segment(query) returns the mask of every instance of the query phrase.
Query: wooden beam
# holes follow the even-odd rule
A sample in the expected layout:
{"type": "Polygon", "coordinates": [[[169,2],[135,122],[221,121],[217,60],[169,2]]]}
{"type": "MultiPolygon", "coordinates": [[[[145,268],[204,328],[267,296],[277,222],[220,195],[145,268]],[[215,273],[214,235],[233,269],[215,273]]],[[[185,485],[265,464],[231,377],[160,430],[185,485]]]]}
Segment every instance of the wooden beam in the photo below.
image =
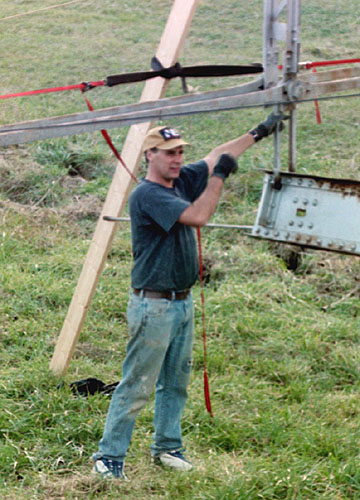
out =
{"type": "MultiPolygon", "coordinates": [[[[50,368],[55,374],[60,375],[65,373],[70,362],[94,294],[95,290],[118,225],[103,221],[103,214],[109,214],[120,215],[126,203],[131,186],[131,179],[119,162],[114,176],[85,261],[68,311],[50,363],[50,368]]],[[[156,55],[165,67],[173,65],[177,60],[185,39],[199,0],[175,0],[162,36],[156,55]]],[[[152,124],[147,122],[140,125],[133,125],[129,131],[122,152],[122,157],[130,170],[135,173],[138,167],[141,156],[141,148],[144,137],[152,124]]],[[[148,101],[160,99],[164,95],[167,84],[167,80],[157,78],[147,81],[141,96],[141,101],[148,101]]]]}

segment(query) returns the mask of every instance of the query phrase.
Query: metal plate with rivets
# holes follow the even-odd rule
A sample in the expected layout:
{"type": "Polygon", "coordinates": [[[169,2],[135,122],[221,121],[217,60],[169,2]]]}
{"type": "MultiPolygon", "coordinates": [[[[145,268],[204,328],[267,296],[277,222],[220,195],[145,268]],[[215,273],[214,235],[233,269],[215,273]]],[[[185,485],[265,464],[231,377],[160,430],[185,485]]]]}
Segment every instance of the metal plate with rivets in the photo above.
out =
{"type": "Polygon", "coordinates": [[[252,229],[251,236],[306,247],[351,254],[360,255],[360,182],[346,179],[337,179],[283,172],[278,173],[276,180],[272,171],[265,174],[263,190],[255,224],[252,229]]]}

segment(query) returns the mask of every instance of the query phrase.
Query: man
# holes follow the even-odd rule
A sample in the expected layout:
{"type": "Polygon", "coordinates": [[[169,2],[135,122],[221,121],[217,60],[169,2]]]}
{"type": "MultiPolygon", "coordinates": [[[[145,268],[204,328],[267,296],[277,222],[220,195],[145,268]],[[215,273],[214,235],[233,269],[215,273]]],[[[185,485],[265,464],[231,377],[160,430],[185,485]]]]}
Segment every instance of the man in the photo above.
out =
{"type": "Polygon", "coordinates": [[[193,331],[193,308],[191,289],[198,277],[198,257],[193,227],[205,225],[215,210],[219,200],[225,179],[237,169],[236,158],[260,139],[272,133],[285,116],[272,114],[262,124],[238,138],[214,148],[202,161],[183,167],[184,147],[188,145],[176,130],[162,125],[150,130],[145,139],[143,148],[148,166],[146,177],[134,189],[129,200],[134,262],[131,279],[133,288],[129,301],[127,315],[130,338],[123,367],[122,378],[113,395],[98,452],[93,455],[94,471],[104,477],[124,479],[124,462],[131,438],[136,416],[149,399],[155,386],[154,438],[151,447],[151,454],[155,463],[188,472],[193,466],[184,456],[180,422],[187,396],[187,387],[190,377],[193,331]]]}

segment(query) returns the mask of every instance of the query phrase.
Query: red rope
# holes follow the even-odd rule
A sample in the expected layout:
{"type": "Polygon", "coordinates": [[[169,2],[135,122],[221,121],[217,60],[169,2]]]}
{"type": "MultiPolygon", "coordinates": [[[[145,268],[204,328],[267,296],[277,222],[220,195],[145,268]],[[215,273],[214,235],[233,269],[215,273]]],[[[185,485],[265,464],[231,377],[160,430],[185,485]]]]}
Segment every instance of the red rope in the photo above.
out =
{"type": "MultiPolygon", "coordinates": [[[[318,100],[315,100],[314,102],[316,113],[316,115],[317,123],[320,124],[322,123],[320,111],[320,109],[319,105],[318,100]]],[[[317,72],[316,67],[313,67],[313,72],[317,72]]]]}
{"type": "Polygon", "coordinates": [[[360,58],[356,58],[354,59],[345,59],[328,61],[308,62],[305,66],[306,69],[310,69],[316,67],[321,67],[333,65],[349,64],[360,63],[360,58]]]}
{"type": "MultiPolygon", "coordinates": [[[[118,159],[133,181],[137,183],[138,181],[137,179],[130,170],[127,166],[116,148],[113,143],[107,131],[103,129],[102,128],[101,132],[105,140],[114,154],[117,159],[118,159]]],[[[84,96],[84,98],[90,111],[94,111],[94,109],[89,100],[84,96]]]]}
{"type": "Polygon", "coordinates": [[[34,95],[49,93],[54,92],[67,91],[72,90],[79,89],[83,91],[90,89],[94,87],[101,86],[105,85],[105,81],[101,81],[91,82],[84,82],[80,84],[65,86],[49,88],[41,89],[30,91],[15,93],[10,94],[0,95],[0,99],[4,99],[34,95]]]}
{"type": "Polygon", "coordinates": [[[204,355],[203,353],[204,363],[203,377],[204,383],[204,390],[205,402],[207,410],[212,417],[213,417],[211,405],[209,384],[207,370],[207,353],[206,340],[205,317],[205,301],[204,290],[203,267],[202,252],[201,239],[201,235],[200,228],[197,226],[198,251],[199,257],[199,271],[201,290],[201,305],[202,317],[203,339],[203,347],[204,355]]]}

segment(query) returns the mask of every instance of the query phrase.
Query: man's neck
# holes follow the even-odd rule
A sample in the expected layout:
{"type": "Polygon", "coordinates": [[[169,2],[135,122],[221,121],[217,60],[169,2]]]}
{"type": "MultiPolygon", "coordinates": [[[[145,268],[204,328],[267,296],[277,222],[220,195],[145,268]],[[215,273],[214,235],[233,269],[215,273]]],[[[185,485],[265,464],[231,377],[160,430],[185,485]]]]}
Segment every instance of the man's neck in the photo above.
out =
{"type": "Polygon", "coordinates": [[[174,180],[172,179],[165,179],[161,177],[155,176],[148,173],[145,178],[147,180],[161,185],[168,188],[173,188],[174,182],[174,180]]]}

